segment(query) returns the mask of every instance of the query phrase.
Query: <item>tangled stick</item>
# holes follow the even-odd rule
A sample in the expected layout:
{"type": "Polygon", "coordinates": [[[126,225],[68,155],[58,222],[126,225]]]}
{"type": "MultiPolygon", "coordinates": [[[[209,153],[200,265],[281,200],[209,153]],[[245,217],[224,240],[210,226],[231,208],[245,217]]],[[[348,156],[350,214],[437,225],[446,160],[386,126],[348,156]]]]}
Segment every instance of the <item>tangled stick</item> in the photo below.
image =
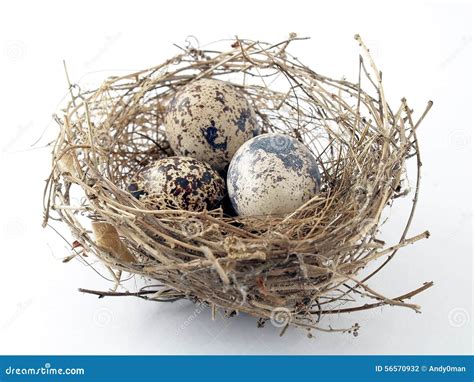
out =
{"type": "MultiPolygon", "coordinates": [[[[153,290],[133,292],[115,292],[81,291],[100,295],[133,296],[164,301],[186,298],[207,303],[215,310],[220,308],[228,312],[246,312],[264,321],[286,312],[284,330],[289,326],[328,331],[357,331],[358,325],[344,329],[324,328],[319,323],[322,315],[363,310],[386,305],[400,306],[419,311],[419,306],[405,301],[433,285],[429,282],[411,292],[391,299],[369,287],[367,282],[385,266],[399,249],[429,236],[429,232],[407,237],[418,199],[421,161],[416,131],[432,104],[431,101],[417,122],[404,98],[397,109],[392,109],[387,103],[382,85],[382,77],[360,37],[356,36],[362,50],[358,83],[332,79],[316,73],[287,52],[288,46],[301,39],[292,34],[289,39],[276,44],[239,39],[226,44],[226,49],[203,50],[190,45],[161,65],[124,76],[108,78],[97,90],[83,91],[76,85],[70,85],[71,99],[63,113],[56,118],[60,128],[53,150],[52,170],[45,189],[44,226],[53,219],[65,223],[85,253],[94,255],[110,269],[126,272],[159,281],[163,286],[153,290]],[[256,111],[263,132],[280,132],[290,135],[306,145],[318,160],[322,175],[321,193],[287,216],[233,216],[222,208],[201,212],[150,209],[126,190],[136,173],[155,160],[174,155],[165,137],[163,122],[166,106],[177,89],[204,76],[230,81],[245,93],[256,111]],[[409,186],[405,166],[410,157],[417,161],[417,175],[412,207],[398,244],[388,246],[378,238],[382,212],[408,193],[409,186]],[[357,276],[372,262],[385,257],[385,262],[361,280],[357,276]],[[373,299],[374,303],[359,305],[361,295],[373,299]]],[[[121,278],[115,272],[117,286],[121,278]]]]}

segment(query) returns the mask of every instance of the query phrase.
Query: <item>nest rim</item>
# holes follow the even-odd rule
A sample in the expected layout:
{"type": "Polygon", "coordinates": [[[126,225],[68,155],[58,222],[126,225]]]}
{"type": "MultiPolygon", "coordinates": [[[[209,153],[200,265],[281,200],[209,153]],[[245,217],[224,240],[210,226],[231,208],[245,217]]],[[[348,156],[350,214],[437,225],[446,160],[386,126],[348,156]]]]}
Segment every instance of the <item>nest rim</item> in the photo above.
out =
{"type": "MultiPolygon", "coordinates": [[[[182,298],[196,299],[227,311],[242,311],[274,323],[283,311],[286,315],[283,327],[291,325],[311,329],[334,331],[320,327],[319,322],[324,314],[363,310],[360,306],[345,308],[330,306],[354,294],[367,294],[376,301],[367,308],[384,305],[399,305],[419,311],[419,306],[405,301],[429,287],[429,283],[403,296],[388,298],[369,288],[366,282],[381,270],[400,248],[429,236],[428,231],[407,239],[419,194],[421,160],[416,130],[431,106],[431,101],[416,123],[404,98],[397,112],[392,112],[385,99],[380,74],[360,36],[356,38],[372,71],[370,75],[361,56],[359,70],[359,83],[331,79],[316,73],[288,53],[286,47],[295,40],[305,40],[292,34],[288,39],[276,44],[240,39],[234,40],[230,50],[206,50],[190,46],[158,66],[123,76],[109,78],[96,90],[84,92],[76,85],[70,84],[71,100],[58,120],[60,132],[53,148],[53,167],[45,189],[45,226],[56,212],[56,218],[66,223],[84,250],[95,254],[107,267],[153,278],[167,286],[153,293],[155,300],[182,298]],[[320,127],[326,127],[326,139],[333,142],[315,154],[322,170],[322,191],[295,211],[285,216],[244,217],[225,216],[221,208],[212,211],[154,210],[146,208],[125,189],[121,172],[125,167],[123,158],[131,158],[128,145],[116,158],[111,150],[114,142],[105,134],[105,144],[100,142],[100,133],[114,129],[125,132],[141,118],[145,119],[137,129],[143,134],[162,121],[166,103],[179,87],[203,77],[227,76],[242,72],[252,78],[251,69],[257,70],[264,85],[267,79],[260,72],[279,69],[290,85],[286,95],[267,86],[235,83],[253,103],[261,125],[269,131],[280,121],[276,132],[285,129],[308,145],[300,136],[309,133],[301,127],[303,119],[313,117],[320,107],[320,127]],[[405,160],[416,157],[416,181],[412,206],[398,243],[388,247],[377,239],[381,214],[388,204],[403,194],[395,192],[404,175],[405,160]],[[336,224],[344,209],[326,212],[335,205],[356,199],[357,190],[344,191],[359,166],[358,176],[367,178],[361,189],[362,204],[353,203],[346,209],[369,209],[370,213],[351,212],[352,221],[336,224]],[[90,220],[111,225],[116,229],[115,244],[102,242],[78,221],[77,215],[87,215],[90,220]],[[371,262],[385,256],[384,262],[360,281],[356,275],[371,262]],[[78,205],[71,205],[70,187],[79,187],[87,197],[78,205]],[[377,99],[361,87],[361,73],[376,90],[377,99]],[[357,157],[376,153],[381,157],[374,159],[363,157],[370,166],[361,169],[357,157]],[[282,102],[271,111],[264,108],[273,101],[282,102]],[[358,101],[350,106],[343,94],[358,101]],[[191,230],[182,227],[190,221],[196,226],[191,230]],[[350,165],[353,172],[334,168],[350,165]],[[302,117],[302,107],[307,114],[313,105],[316,110],[302,117]],[[364,105],[371,119],[361,113],[364,105]],[[344,290],[338,290],[347,283],[353,284],[344,290]],[[278,108],[290,103],[283,113],[278,108]]],[[[159,148],[152,156],[172,156],[162,129],[151,139],[159,148]]],[[[137,296],[149,296],[149,289],[144,289],[137,296]]],[[[356,332],[358,325],[340,330],[356,332]]],[[[126,180],[134,170],[127,168],[126,180]]],[[[142,156],[151,154],[141,150],[142,156]]]]}

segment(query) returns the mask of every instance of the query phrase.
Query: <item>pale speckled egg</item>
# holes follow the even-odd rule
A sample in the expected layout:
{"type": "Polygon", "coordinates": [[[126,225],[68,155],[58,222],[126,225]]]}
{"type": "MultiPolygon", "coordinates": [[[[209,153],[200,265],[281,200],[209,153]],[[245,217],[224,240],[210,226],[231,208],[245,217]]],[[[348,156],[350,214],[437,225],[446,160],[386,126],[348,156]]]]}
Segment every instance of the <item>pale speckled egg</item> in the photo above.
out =
{"type": "Polygon", "coordinates": [[[227,176],[227,184],[229,196],[232,204],[237,213],[242,216],[284,214],[292,212],[309,200],[319,192],[321,179],[316,160],[310,151],[296,139],[284,134],[269,133],[258,136],[246,142],[236,153],[230,164],[227,176]]]}
{"type": "Polygon", "coordinates": [[[212,79],[200,79],[185,86],[177,92],[168,105],[166,114],[164,119],[166,135],[171,147],[176,154],[193,157],[208,163],[217,170],[221,170],[228,164],[239,147],[246,141],[258,134],[258,125],[255,117],[255,113],[245,96],[238,88],[228,82],[212,79]]]}
{"type": "Polygon", "coordinates": [[[169,157],[157,161],[152,165],[139,173],[135,180],[129,187],[129,191],[151,208],[164,209],[172,208],[193,211],[209,210],[217,207],[225,195],[225,181],[209,164],[187,157],[169,157]]]}

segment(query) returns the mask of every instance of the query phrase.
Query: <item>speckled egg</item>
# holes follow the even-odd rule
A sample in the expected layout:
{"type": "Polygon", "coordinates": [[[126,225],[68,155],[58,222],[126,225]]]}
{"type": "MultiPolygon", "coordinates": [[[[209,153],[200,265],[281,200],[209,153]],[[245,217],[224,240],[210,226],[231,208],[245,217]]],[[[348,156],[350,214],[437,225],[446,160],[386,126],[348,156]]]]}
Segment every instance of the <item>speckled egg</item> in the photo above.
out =
{"type": "Polygon", "coordinates": [[[292,212],[309,200],[319,191],[321,178],[316,160],[310,151],[299,141],[289,136],[282,134],[271,133],[258,136],[246,142],[236,153],[230,164],[227,179],[228,193],[233,206],[237,213],[242,216],[284,214],[292,212]]]}
{"type": "Polygon", "coordinates": [[[193,157],[208,163],[217,170],[221,170],[228,164],[239,147],[246,141],[258,134],[258,126],[253,109],[242,92],[231,83],[213,79],[200,79],[185,86],[177,92],[168,105],[164,121],[167,139],[176,154],[193,157]]]}
{"type": "Polygon", "coordinates": [[[139,174],[129,188],[130,192],[151,207],[161,209],[173,208],[194,211],[210,210],[217,207],[225,195],[225,183],[222,177],[208,164],[189,157],[170,157],[157,161],[139,174]]]}

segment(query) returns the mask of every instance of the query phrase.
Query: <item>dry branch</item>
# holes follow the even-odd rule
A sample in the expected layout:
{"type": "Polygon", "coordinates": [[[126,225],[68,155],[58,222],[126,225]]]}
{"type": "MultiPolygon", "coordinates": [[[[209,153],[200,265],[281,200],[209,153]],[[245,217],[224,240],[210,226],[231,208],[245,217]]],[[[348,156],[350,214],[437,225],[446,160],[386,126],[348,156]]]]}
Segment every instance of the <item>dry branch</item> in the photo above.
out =
{"type": "Polygon", "coordinates": [[[332,331],[319,326],[320,315],[338,312],[350,312],[377,307],[386,304],[404,306],[418,310],[418,306],[404,301],[429,287],[431,283],[397,298],[386,298],[368,286],[367,281],[381,270],[400,248],[426,237],[428,232],[407,239],[418,198],[421,161],[416,130],[431,106],[431,101],[416,124],[405,99],[399,108],[393,109],[388,105],[382,85],[382,77],[360,37],[355,36],[364,51],[360,61],[358,83],[332,79],[316,73],[286,51],[298,38],[292,35],[289,39],[274,45],[257,41],[240,40],[229,42],[224,50],[203,50],[189,46],[176,56],[155,67],[120,77],[110,77],[97,89],[85,92],[70,83],[71,101],[57,118],[60,129],[53,150],[53,163],[44,194],[44,224],[51,220],[60,220],[68,226],[85,254],[93,254],[109,267],[160,281],[163,290],[131,292],[102,292],[81,290],[101,296],[132,296],[163,301],[185,298],[206,302],[214,309],[245,312],[262,319],[273,319],[279,308],[288,310],[288,325],[332,331]],[[163,119],[167,103],[176,90],[200,77],[214,77],[230,81],[243,90],[256,111],[263,131],[286,133],[303,142],[316,156],[323,175],[321,192],[305,205],[287,216],[235,217],[223,208],[200,213],[177,210],[151,210],[126,190],[135,173],[153,161],[173,154],[164,134],[163,119]],[[417,161],[417,175],[412,208],[399,242],[388,246],[378,239],[382,213],[400,197],[407,194],[408,182],[405,164],[410,157],[417,161]],[[115,227],[106,244],[92,234],[91,221],[97,227],[115,227]],[[357,278],[376,259],[385,256],[388,260],[361,280],[357,278]],[[373,304],[356,305],[360,294],[373,298],[373,304]],[[343,302],[344,308],[330,308],[343,302]]]}

